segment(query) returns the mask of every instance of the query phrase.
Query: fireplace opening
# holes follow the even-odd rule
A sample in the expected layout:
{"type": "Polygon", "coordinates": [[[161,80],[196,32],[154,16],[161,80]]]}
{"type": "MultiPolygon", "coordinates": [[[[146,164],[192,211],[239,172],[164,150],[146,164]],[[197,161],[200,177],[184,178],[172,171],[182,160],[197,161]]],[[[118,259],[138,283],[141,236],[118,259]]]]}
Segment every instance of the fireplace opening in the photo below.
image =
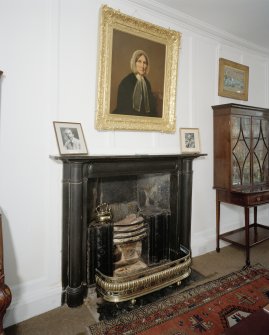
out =
{"type": "Polygon", "coordinates": [[[119,286],[124,284],[129,292],[128,284],[144,277],[148,282],[149,290],[161,283],[162,278],[158,279],[148,280],[148,276],[159,275],[160,271],[167,271],[179,264],[170,262],[183,258],[189,254],[183,247],[175,252],[169,244],[171,229],[171,209],[170,202],[171,192],[170,188],[171,182],[171,173],[160,173],[158,174],[142,174],[144,175],[100,178],[91,182],[91,192],[90,197],[96,201],[91,201],[91,220],[88,231],[89,273],[91,282],[97,282],[97,288],[103,297],[117,301],[127,300],[134,294],[113,292],[108,288],[111,282],[119,286]]]}
{"type": "Polygon", "coordinates": [[[140,176],[129,176],[118,178],[102,178],[95,181],[95,187],[90,186],[92,191],[95,196],[95,209],[93,206],[91,214],[92,220],[89,225],[89,248],[93,255],[90,257],[93,267],[91,275],[94,281],[96,269],[108,276],[121,277],[126,276],[140,272],[159,263],[169,260],[169,250],[168,245],[171,213],[170,208],[170,174],[148,174],[140,176]],[[104,215],[98,211],[102,205],[102,211],[109,212],[110,216],[106,221],[97,217],[104,215]],[[99,240],[97,244],[91,242],[99,240]],[[96,246],[99,252],[96,252],[96,246]],[[108,251],[112,249],[112,253],[108,251]]]}

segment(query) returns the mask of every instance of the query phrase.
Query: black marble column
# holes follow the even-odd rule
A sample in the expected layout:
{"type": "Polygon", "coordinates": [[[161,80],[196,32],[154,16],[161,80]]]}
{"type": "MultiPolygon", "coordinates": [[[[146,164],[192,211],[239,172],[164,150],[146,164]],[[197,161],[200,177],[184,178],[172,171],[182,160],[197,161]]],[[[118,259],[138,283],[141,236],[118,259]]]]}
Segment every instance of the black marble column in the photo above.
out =
{"type": "Polygon", "coordinates": [[[185,247],[190,250],[191,246],[191,223],[192,201],[192,186],[193,172],[192,170],[193,158],[185,158],[182,162],[182,168],[180,182],[180,187],[181,189],[179,201],[180,201],[179,224],[178,223],[179,229],[179,239],[180,243],[185,247]]]}
{"type": "Polygon", "coordinates": [[[82,260],[82,238],[83,216],[83,164],[75,161],[68,164],[64,163],[63,190],[63,257],[62,259],[63,283],[66,290],[66,295],[65,300],[69,307],[75,307],[82,304],[84,295],[82,260]]]}

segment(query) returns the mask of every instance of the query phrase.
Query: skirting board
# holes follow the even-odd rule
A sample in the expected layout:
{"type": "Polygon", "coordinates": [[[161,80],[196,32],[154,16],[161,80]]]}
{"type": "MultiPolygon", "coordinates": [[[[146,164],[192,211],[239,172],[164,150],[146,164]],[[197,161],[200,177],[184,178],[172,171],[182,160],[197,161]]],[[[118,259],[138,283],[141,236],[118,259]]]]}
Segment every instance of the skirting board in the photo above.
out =
{"type": "Polygon", "coordinates": [[[203,231],[202,233],[192,233],[191,238],[191,247],[192,257],[194,257],[199,256],[212,251],[216,250],[216,235],[215,231],[209,230],[207,232],[203,231]]]}
{"type": "Polygon", "coordinates": [[[62,287],[60,286],[50,288],[45,288],[44,290],[40,290],[31,293],[30,297],[20,297],[16,299],[16,295],[12,297],[12,301],[4,317],[3,324],[5,328],[23,321],[51,310],[61,306],[61,301],[62,287]]]}

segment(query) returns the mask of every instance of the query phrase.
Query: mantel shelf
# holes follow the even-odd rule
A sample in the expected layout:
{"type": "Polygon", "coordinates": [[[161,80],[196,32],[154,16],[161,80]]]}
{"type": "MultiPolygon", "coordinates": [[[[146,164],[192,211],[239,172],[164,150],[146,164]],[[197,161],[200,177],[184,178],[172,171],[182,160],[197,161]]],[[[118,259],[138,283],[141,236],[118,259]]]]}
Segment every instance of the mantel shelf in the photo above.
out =
{"type": "Polygon", "coordinates": [[[183,154],[148,154],[126,155],[116,155],[112,156],[106,155],[61,155],[63,156],[55,155],[50,155],[49,157],[54,160],[59,160],[63,161],[72,160],[83,160],[81,161],[88,160],[96,161],[103,160],[110,160],[108,161],[116,160],[120,160],[124,159],[129,160],[148,159],[155,158],[166,159],[170,157],[171,158],[177,158],[175,157],[182,158],[196,158],[206,156],[208,155],[205,153],[201,153],[189,154],[185,153],[183,154]]]}

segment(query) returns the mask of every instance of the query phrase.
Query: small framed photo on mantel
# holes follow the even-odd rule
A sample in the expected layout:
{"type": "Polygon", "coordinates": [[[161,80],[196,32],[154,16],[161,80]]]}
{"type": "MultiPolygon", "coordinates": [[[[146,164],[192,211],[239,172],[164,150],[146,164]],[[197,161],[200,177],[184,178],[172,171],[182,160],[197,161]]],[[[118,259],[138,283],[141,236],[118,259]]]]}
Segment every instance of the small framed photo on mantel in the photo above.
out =
{"type": "Polygon", "coordinates": [[[181,152],[184,153],[200,153],[200,138],[199,129],[197,128],[180,128],[180,132],[181,152]]]}
{"type": "Polygon", "coordinates": [[[59,151],[61,155],[73,155],[88,154],[87,148],[81,124],[79,123],[61,122],[55,121],[53,122],[59,151]]]}

